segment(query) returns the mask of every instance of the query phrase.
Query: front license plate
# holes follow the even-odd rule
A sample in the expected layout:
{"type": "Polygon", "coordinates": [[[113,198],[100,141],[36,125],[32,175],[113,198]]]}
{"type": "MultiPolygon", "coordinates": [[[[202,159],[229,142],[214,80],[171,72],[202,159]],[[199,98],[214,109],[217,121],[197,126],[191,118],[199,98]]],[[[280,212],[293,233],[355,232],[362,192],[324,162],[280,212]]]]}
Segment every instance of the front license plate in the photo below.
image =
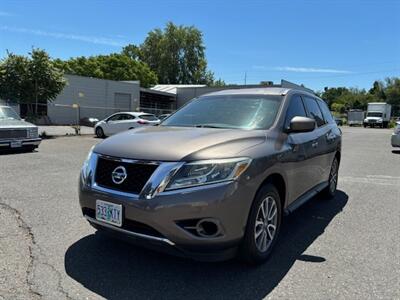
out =
{"type": "Polygon", "coordinates": [[[13,141],[10,143],[10,147],[13,148],[17,148],[22,147],[22,141],[13,141]]]}
{"type": "Polygon", "coordinates": [[[113,203],[107,202],[100,200],[96,200],[96,219],[100,221],[120,227],[122,226],[122,205],[118,205],[113,203]]]}

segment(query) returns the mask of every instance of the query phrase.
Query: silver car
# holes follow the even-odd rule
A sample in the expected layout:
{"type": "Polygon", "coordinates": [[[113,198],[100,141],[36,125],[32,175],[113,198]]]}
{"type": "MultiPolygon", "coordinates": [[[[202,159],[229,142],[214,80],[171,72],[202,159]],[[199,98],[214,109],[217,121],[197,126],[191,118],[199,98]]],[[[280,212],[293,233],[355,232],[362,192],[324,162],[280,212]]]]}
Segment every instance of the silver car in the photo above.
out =
{"type": "Polygon", "coordinates": [[[269,256],[278,238],[284,215],[290,213],[319,192],[324,192],[327,197],[335,197],[341,153],[341,134],[325,102],[315,95],[300,88],[269,87],[260,89],[241,89],[220,91],[196,98],[158,125],[127,131],[104,140],[93,148],[83,166],[80,178],[79,198],[83,215],[94,227],[115,237],[121,237],[144,246],[202,260],[223,260],[239,255],[251,263],[260,263],[269,256]]]}
{"type": "Polygon", "coordinates": [[[21,119],[17,113],[9,106],[0,106],[0,149],[21,149],[32,150],[36,149],[39,145],[41,141],[38,134],[38,127],[21,119]]]}
{"type": "Polygon", "coordinates": [[[396,124],[394,131],[392,134],[391,139],[391,145],[394,147],[400,147],[400,122],[399,120],[396,124]]]}

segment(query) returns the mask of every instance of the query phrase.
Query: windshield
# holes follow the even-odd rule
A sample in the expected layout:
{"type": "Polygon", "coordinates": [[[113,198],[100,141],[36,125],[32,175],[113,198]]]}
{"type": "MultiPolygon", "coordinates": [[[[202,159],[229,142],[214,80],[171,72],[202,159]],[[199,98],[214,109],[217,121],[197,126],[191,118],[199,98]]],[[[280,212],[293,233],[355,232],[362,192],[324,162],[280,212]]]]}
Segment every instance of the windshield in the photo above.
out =
{"type": "Polygon", "coordinates": [[[0,107],[0,119],[13,119],[20,120],[20,118],[18,114],[10,107],[0,107]]]}
{"type": "Polygon", "coordinates": [[[367,117],[382,117],[382,113],[380,112],[368,112],[367,115],[367,117]]]}
{"type": "Polygon", "coordinates": [[[139,118],[142,119],[149,121],[158,121],[158,119],[155,115],[149,114],[145,114],[147,115],[140,115],[139,118]]]}
{"type": "Polygon", "coordinates": [[[248,129],[266,129],[272,126],[281,102],[282,96],[246,95],[229,95],[225,96],[206,96],[192,101],[172,115],[162,123],[162,126],[202,127],[217,128],[248,129]]]}

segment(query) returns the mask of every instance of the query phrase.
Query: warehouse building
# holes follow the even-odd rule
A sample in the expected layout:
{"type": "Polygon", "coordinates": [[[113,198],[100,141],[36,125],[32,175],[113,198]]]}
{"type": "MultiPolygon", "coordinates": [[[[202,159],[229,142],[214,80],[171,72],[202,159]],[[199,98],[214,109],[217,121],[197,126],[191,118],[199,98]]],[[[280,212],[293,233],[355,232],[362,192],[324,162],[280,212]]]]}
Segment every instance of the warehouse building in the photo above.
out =
{"type": "MultiPolygon", "coordinates": [[[[45,120],[47,117],[47,123],[56,124],[76,124],[77,118],[81,119],[87,117],[102,119],[113,113],[120,111],[129,111],[136,110],[140,104],[140,86],[139,82],[123,82],[93,78],[71,75],[66,75],[67,85],[57,97],[53,103],[47,106],[47,112],[43,115],[45,120]]],[[[22,106],[21,113],[23,115],[22,106]]]]}
{"type": "MultiPolygon", "coordinates": [[[[54,101],[48,104],[39,101],[38,106],[38,112],[41,117],[37,123],[42,124],[67,125],[77,124],[78,120],[85,118],[96,118],[100,120],[116,112],[123,111],[143,111],[158,114],[169,113],[176,110],[176,95],[166,92],[142,88],[139,81],[115,81],[72,75],[65,75],[67,83],[62,92],[58,95],[54,101]]],[[[27,104],[14,105],[7,102],[8,105],[12,105],[20,114],[24,119],[27,115],[27,104]]]]}

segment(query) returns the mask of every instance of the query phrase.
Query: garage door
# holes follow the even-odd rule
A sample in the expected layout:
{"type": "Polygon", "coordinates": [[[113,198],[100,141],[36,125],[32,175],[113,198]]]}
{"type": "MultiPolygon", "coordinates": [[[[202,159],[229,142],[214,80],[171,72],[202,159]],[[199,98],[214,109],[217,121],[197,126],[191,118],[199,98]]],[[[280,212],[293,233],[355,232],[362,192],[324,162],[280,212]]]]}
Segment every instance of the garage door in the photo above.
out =
{"type": "Polygon", "coordinates": [[[130,94],[122,93],[116,93],[114,94],[115,104],[115,108],[117,108],[121,110],[122,111],[130,111],[131,109],[131,96],[130,94]]]}

